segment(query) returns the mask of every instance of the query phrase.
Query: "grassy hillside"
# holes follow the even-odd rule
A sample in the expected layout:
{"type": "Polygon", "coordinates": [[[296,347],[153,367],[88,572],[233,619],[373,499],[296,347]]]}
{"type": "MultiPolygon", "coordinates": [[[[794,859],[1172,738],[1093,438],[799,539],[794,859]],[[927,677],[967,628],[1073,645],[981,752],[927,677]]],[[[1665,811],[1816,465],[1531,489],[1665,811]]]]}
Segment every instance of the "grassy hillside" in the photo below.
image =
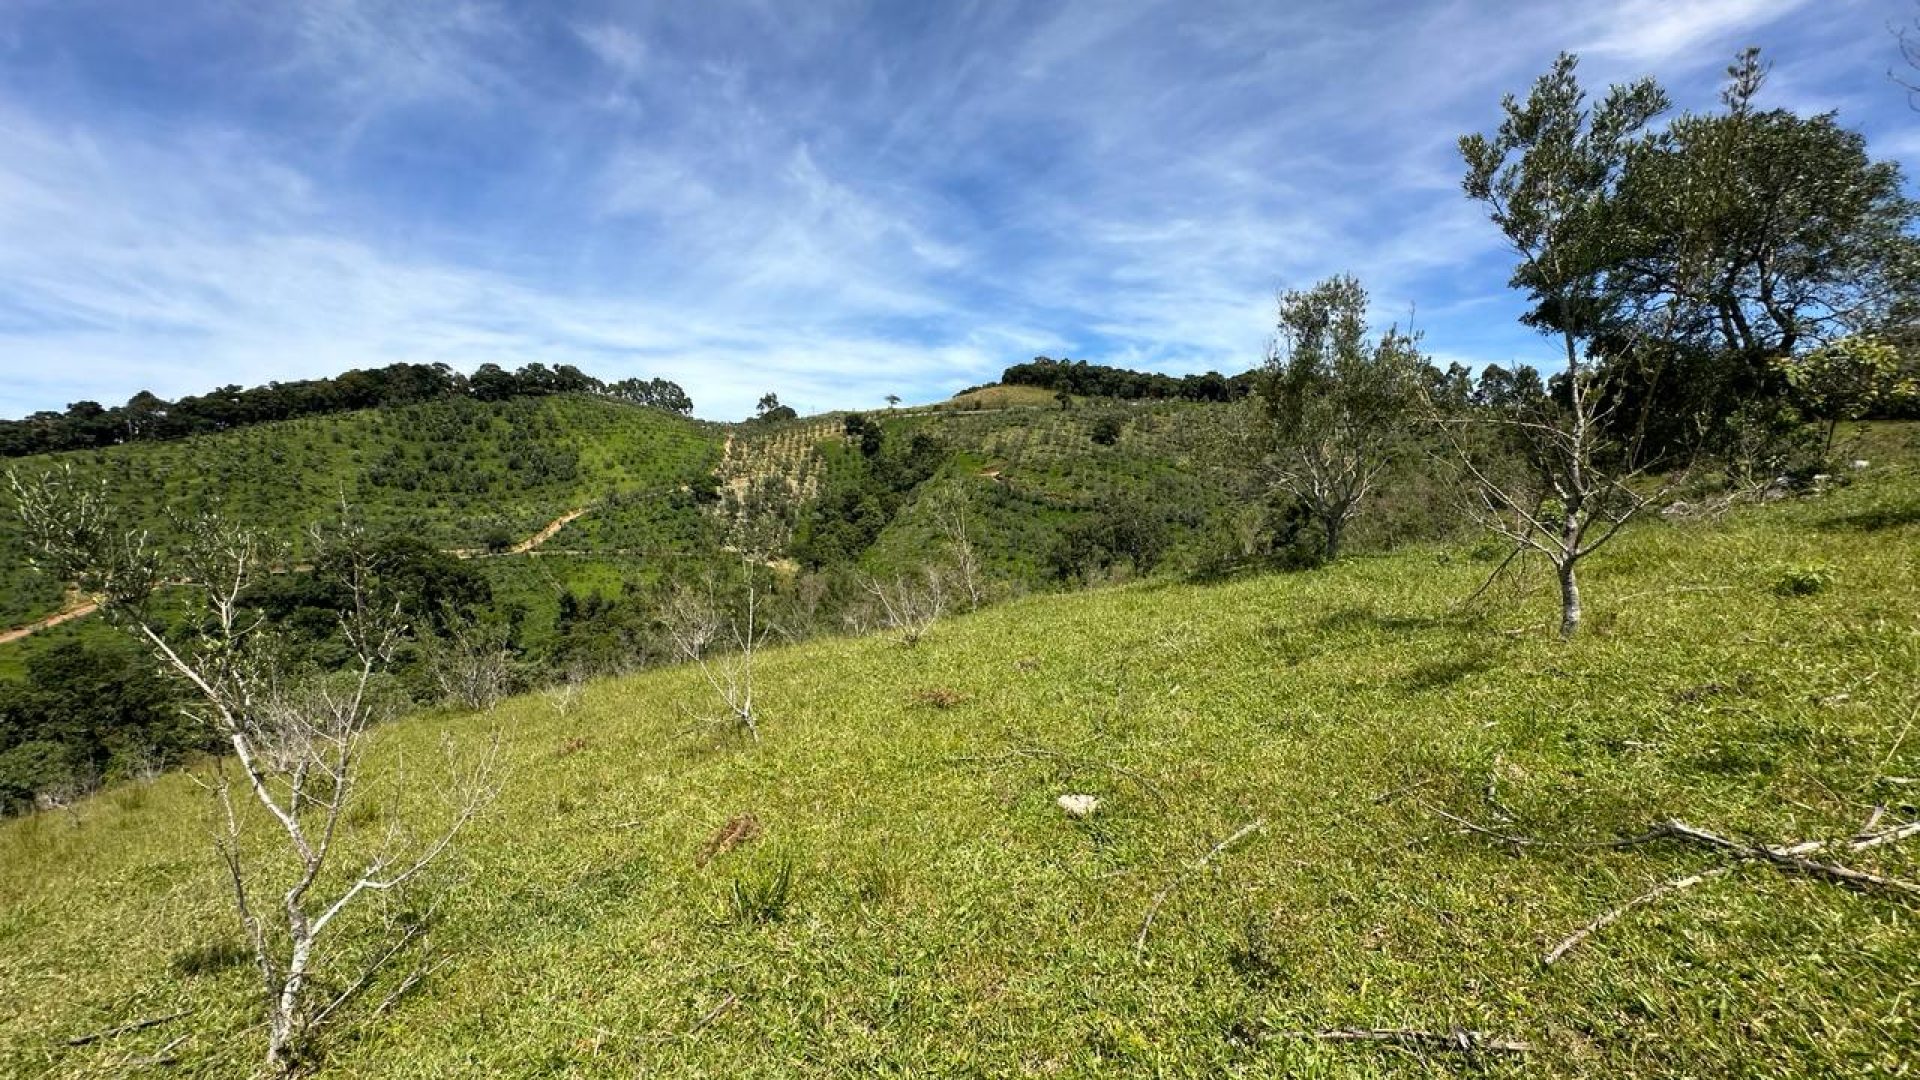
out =
{"type": "MultiPolygon", "coordinates": [[[[1061,410],[1048,394],[1049,408],[921,412],[894,416],[886,423],[904,433],[922,432],[937,438],[952,454],[929,493],[954,480],[967,492],[974,542],[997,574],[1032,585],[1046,583],[1054,576],[1047,557],[1065,531],[1106,514],[1150,519],[1163,528],[1168,546],[1161,565],[1179,573],[1250,554],[1240,546],[1270,526],[1273,516],[1241,435],[1239,406],[1175,401],[1124,402],[1110,399],[1078,399],[1072,409],[1061,410]],[[1095,438],[1104,426],[1110,439],[1095,438]]],[[[1425,461],[1411,455],[1387,481],[1354,527],[1355,543],[1363,550],[1446,533],[1449,495],[1432,482],[1425,461]]],[[[927,499],[912,500],[877,540],[868,562],[880,566],[914,562],[937,548],[938,527],[927,499]]]]}
{"type": "MultiPolygon", "coordinates": [[[[1455,610],[1490,567],[1466,549],[1423,547],[1307,573],[1202,587],[1147,584],[1071,597],[1034,597],[943,624],[911,651],[883,637],[825,640],[766,654],[760,678],[764,741],[753,744],[698,725],[707,694],[695,673],[671,668],[595,685],[570,712],[534,696],[481,715],[424,714],[385,730],[377,760],[419,777],[441,740],[502,736],[509,786],[441,871],[434,936],[449,962],[377,1021],[361,1017],[327,1043],[327,1076],[660,1075],[1424,1076],[1439,1072],[1596,1077],[1896,1075],[1915,1067],[1920,946],[1914,901],[1751,865],[1630,913],[1549,968],[1541,954],[1582,924],[1672,878],[1727,864],[1718,852],[1666,840],[1624,848],[1521,846],[1465,830],[1446,814],[1496,831],[1577,844],[1633,836],[1670,817],[1731,837],[1778,843],[1850,836],[1880,804],[1892,823],[1915,818],[1920,629],[1920,474],[1881,464],[1828,496],[1751,508],[1720,524],[1647,522],[1592,564],[1589,636],[1560,645],[1545,588],[1455,610]],[[1466,1028],[1532,1044],[1527,1055],[1477,1057],[1295,1039],[1287,1032],[1346,1027],[1466,1028]],[[702,864],[702,851],[731,818],[752,813],[764,835],[702,864]],[[1104,806],[1082,823],[1055,807],[1061,793],[1097,794],[1104,806]],[[1255,821],[1264,827],[1208,858],[1215,845],[1255,821]],[[769,895],[784,866],[793,883],[784,905],[769,895]],[[1165,897],[1143,947],[1134,944],[1157,897],[1165,897]]],[[[250,1068],[263,1043],[237,928],[207,836],[206,794],[172,775],[59,813],[0,823],[0,1074],[96,1075],[173,1044],[177,1075],[231,1075],[250,1068]],[[181,1010],[180,1020],[76,1047],[66,1038],[181,1010]]],[[[1892,877],[1920,878],[1920,840],[1842,859],[1892,877]]],[[[437,793],[416,782],[399,799],[400,816],[431,820],[437,793]]],[[[386,829],[378,811],[353,821],[355,845],[386,829]]]]}
{"type": "MultiPolygon", "coordinates": [[[[336,515],[343,497],[377,530],[405,532],[446,548],[477,548],[520,540],[573,508],[596,508],[553,540],[558,545],[645,547],[698,529],[699,515],[690,501],[672,496],[714,469],[722,442],[716,428],[661,411],[580,395],[485,403],[463,399],[290,421],[179,441],[21,459],[8,465],[26,473],[67,464],[86,480],[104,479],[140,521],[163,529],[167,509],[190,510],[216,503],[234,517],[283,529],[285,541],[298,542],[305,525],[336,515]]],[[[11,512],[0,516],[0,626],[20,623],[57,608],[60,588],[28,571],[11,512]]]]}

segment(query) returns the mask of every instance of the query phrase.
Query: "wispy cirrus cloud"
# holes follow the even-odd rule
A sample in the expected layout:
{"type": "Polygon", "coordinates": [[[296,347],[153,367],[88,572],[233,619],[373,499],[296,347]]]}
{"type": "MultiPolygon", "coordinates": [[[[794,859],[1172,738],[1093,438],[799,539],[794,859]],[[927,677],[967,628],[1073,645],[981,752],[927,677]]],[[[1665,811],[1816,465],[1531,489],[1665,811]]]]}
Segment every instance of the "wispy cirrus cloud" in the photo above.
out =
{"type": "Polygon", "coordinates": [[[457,2],[429,7],[382,0],[318,0],[294,10],[183,0],[165,24],[142,18],[133,0],[20,1],[0,16],[0,413],[299,376],[396,361],[575,363],[600,375],[657,374],[686,384],[705,416],[741,415],[768,389],[804,409],[871,405],[887,393],[932,398],[1040,352],[1181,371],[1257,363],[1277,290],[1341,271],[1364,278],[1382,320],[1414,318],[1437,353],[1501,362],[1545,353],[1519,325],[1497,234],[1458,192],[1457,135],[1497,123],[1499,94],[1522,89],[1563,48],[1582,50],[1594,82],[1658,74],[1685,106],[1711,106],[1718,70],[1742,44],[1767,45],[1778,64],[1771,94],[1799,109],[1842,103],[1884,151],[1913,155],[1905,98],[1883,78],[1894,51],[1883,25],[1905,10],[1866,0],[1791,0],[1268,4],[1074,3],[916,6],[457,2]]]}

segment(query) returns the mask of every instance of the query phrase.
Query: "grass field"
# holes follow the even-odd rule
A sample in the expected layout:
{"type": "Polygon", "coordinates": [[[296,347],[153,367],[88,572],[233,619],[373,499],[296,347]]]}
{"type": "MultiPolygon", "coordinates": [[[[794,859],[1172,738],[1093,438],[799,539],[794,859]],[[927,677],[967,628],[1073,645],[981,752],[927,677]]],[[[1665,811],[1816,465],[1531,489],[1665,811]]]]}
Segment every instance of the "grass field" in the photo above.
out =
{"type": "MultiPolygon", "coordinates": [[[[1631,912],[1548,968],[1541,955],[1580,925],[1668,880],[1727,863],[1707,847],[1664,840],[1621,849],[1521,846],[1463,830],[1446,813],[1500,832],[1573,843],[1628,838],[1669,817],[1730,837],[1775,843],[1850,836],[1880,804],[1893,822],[1913,820],[1920,763],[1920,474],[1879,463],[1850,486],[1819,497],[1748,508],[1719,524],[1647,522],[1591,564],[1589,636],[1558,644],[1545,582],[1456,611],[1491,565],[1466,548],[1418,548],[1316,571],[1202,587],[1147,584],[1069,597],[1034,597],[942,624],[915,650],[881,637],[816,641],[762,658],[763,742],[749,743],[696,721],[709,704],[694,672],[670,668],[593,686],[570,712],[532,696],[479,715],[417,715],[384,731],[377,761],[415,776],[394,813],[430,824],[438,790],[424,781],[440,741],[502,737],[508,786],[438,873],[434,938],[448,963],[383,1016],[354,1015],[324,1043],[327,1076],[537,1075],[1421,1076],[1440,1072],[1591,1077],[1909,1075],[1920,1066],[1920,903],[1753,864],[1631,912]],[[1299,1039],[1288,1032],[1349,1027],[1474,1030],[1532,1045],[1525,1055],[1468,1055],[1299,1039]],[[763,835],[702,864],[709,838],[739,814],[755,815],[763,835]],[[1096,794],[1104,805],[1084,822],[1055,807],[1061,793],[1096,794]],[[1213,846],[1257,821],[1263,826],[1208,859],[1213,846]]],[[[234,1076],[263,1052],[254,985],[208,836],[208,796],[179,774],[0,827],[0,1075],[112,1075],[169,1045],[174,1075],[234,1076]],[[180,1019],[74,1048],[68,1038],[182,1010],[180,1019]]],[[[1918,840],[1836,859],[1892,877],[1920,878],[1918,840]]],[[[384,812],[356,819],[350,845],[385,830],[384,812]]],[[[371,943],[365,920],[343,930],[345,946],[371,943]]]]}
{"type": "Polygon", "coordinates": [[[1059,404],[1053,391],[1039,387],[1014,385],[991,385],[957,395],[934,405],[934,409],[959,411],[1016,408],[1058,408],[1059,404]]]}

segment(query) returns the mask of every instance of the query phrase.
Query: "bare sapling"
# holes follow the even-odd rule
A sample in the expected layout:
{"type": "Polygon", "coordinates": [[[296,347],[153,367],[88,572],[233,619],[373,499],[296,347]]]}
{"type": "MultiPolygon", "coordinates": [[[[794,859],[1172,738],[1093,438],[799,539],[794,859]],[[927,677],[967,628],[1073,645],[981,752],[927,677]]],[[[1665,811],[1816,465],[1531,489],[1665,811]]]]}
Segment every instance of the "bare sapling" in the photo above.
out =
{"type": "Polygon", "coordinates": [[[969,610],[977,610],[987,599],[988,581],[977,550],[972,542],[968,494],[957,479],[943,485],[936,493],[935,518],[946,545],[953,583],[966,599],[969,610]]]}
{"type": "MultiPolygon", "coordinates": [[[[407,631],[398,606],[381,598],[359,531],[350,526],[315,538],[345,556],[316,562],[337,568],[345,601],[337,629],[348,660],[335,672],[304,671],[264,617],[249,604],[250,588],[273,567],[273,552],[257,533],[213,513],[174,522],[182,542],[164,554],[145,532],[124,530],[103,490],[82,488],[67,474],[49,473],[32,480],[9,476],[35,562],[99,600],[113,624],[142,641],[192,692],[185,713],[217,735],[230,751],[205,785],[215,796],[222,824],[215,839],[264,992],[270,1070],[292,1074],[310,1058],[316,1033],[373,982],[379,971],[413,948],[423,928],[389,922],[359,973],[334,970],[331,930],[370,897],[394,894],[420,879],[494,794],[492,747],[451,772],[450,782],[430,785],[448,796],[447,817],[423,837],[408,829],[397,812],[360,814],[371,791],[362,784],[371,728],[389,713],[377,683],[407,631]],[[156,614],[151,600],[164,583],[191,606],[184,633],[156,614]],[[370,836],[353,825],[364,818],[383,822],[370,836]],[[248,840],[264,823],[271,842],[248,840]]],[[[421,977],[418,969],[401,980],[401,990],[421,977]]]]}
{"type": "Polygon", "coordinates": [[[475,711],[490,710],[514,689],[515,675],[505,627],[485,623],[466,621],[454,625],[447,640],[434,642],[427,651],[427,669],[444,701],[475,711]]]}
{"type": "Polygon", "coordinates": [[[882,625],[898,634],[902,644],[910,648],[917,645],[944,613],[947,588],[943,575],[937,568],[929,566],[913,572],[896,575],[889,579],[862,577],[861,586],[878,606],[882,625]]]}
{"type": "Polygon", "coordinates": [[[1610,542],[1628,522],[1671,489],[1676,480],[1648,481],[1652,460],[1632,464],[1634,448],[1621,446],[1604,434],[1615,408],[1598,373],[1582,365],[1563,378],[1565,401],[1557,401],[1543,389],[1518,401],[1465,418],[1435,415],[1435,422],[1453,452],[1469,512],[1482,526],[1513,544],[1515,552],[1532,551],[1545,558],[1554,571],[1561,607],[1560,636],[1571,639],[1579,632],[1584,610],[1578,575],[1580,563],[1610,542]],[[1468,438],[1463,428],[1475,425],[1493,430],[1492,453],[1468,438]]]}
{"type": "Polygon", "coordinates": [[[775,632],[762,609],[763,599],[752,560],[743,558],[743,588],[737,604],[729,604],[722,598],[720,585],[710,576],[699,585],[679,585],[673,590],[661,619],[679,657],[696,665],[707,683],[724,705],[729,719],[758,742],[759,727],[754,695],[754,677],[757,652],[775,632]]]}

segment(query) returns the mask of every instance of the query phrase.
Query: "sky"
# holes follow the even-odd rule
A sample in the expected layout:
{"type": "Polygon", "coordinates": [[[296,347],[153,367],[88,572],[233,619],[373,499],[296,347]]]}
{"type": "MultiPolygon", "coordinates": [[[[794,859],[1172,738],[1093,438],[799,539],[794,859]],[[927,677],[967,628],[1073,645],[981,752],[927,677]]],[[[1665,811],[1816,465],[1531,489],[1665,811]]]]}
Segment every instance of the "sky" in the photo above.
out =
{"type": "Polygon", "coordinates": [[[936,400],[1040,354],[1174,373],[1245,370],[1261,361],[1279,291],[1345,272],[1362,278],[1380,324],[1411,321],[1438,362],[1552,364],[1551,344],[1518,324],[1510,255],[1480,208],[1461,195],[1457,137],[1497,126],[1501,94],[1523,91],[1561,49],[1579,53],[1589,86],[1655,75],[1683,109],[1712,109],[1725,66],[1742,46],[1760,45],[1774,66],[1762,103],[1810,113],[1836,110],[1878,156],[1920,175],[1920,117],[1888,72],[1901,63],[1892,28],[1920,14],[1914,0],[1266,0],[617,2],[613,0],[0,0],[0,417],[153,391],[163,397],[401,362],[573,364],[601,378],[667,377],[687,388],[701,417],[739,419],[769,390],[803,412],[936,400]]]}

